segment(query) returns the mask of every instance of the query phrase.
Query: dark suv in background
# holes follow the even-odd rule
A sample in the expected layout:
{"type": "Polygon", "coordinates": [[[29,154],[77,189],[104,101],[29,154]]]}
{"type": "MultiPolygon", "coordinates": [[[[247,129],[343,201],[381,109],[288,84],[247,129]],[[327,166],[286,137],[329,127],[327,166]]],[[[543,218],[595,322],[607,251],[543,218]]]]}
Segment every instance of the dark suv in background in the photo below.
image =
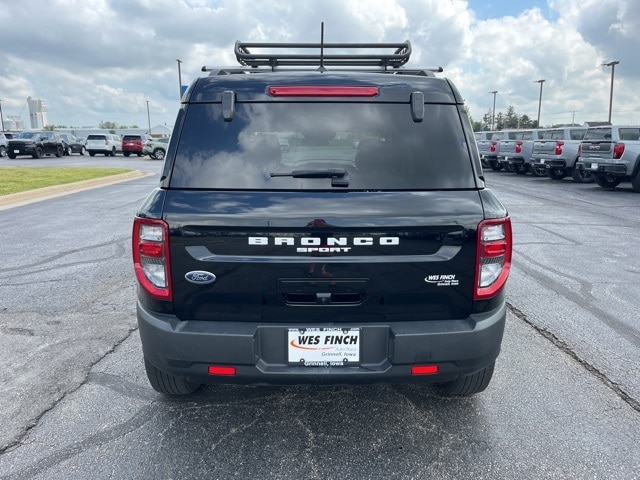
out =
{"type": "Polygon", "coordinates": [[[27,155],[37,159],[41,158],[46,155],[55,155],[57,158],[63,156],[65,152],[65,146],[59,132],[55,131],[43,130],[41,131],[24,131],[13,138],[7,141],[7,153],[10,159],[14,159],[18,156],[27,155]]]}
{"type": "Polygon", "coordinates": [[[147,141],[147,137],[145,135],[135,134],[125,134],[122,138],[122,151],[124,156],[127,157],[132,154],[136,154],[138,156],[143,156],[144,152],[143,150],[144,146],[147,141]]]}
{"type": "Polygon", "coordinates": [[[279,384],[331,384],[385,382],[433,383],[444,395],[461,396],[476,394],[488,386],[501,345],[506,315],[505,286],[511,264],[511,224],[506,209],[486,186],[474,137],[461,95],[449,80],[434,76],[435,69],[403,67],[411,54],[411,44],[316,44],[318,52],[331,48],[356,49],[363,54],[288,54],[309,44],[252,44],[237,42],[235,52],[241,67],[207,69],[209,76],[195,80],[184,95],[166,155],[160,183],[139,208],[133,227],[134,266],[139,283],[137,313],[147,376],[154,389],[165,394],[189,394],[204,383],[279,384]],[[276,51],[254,55],[254,49],[276,51]]]}

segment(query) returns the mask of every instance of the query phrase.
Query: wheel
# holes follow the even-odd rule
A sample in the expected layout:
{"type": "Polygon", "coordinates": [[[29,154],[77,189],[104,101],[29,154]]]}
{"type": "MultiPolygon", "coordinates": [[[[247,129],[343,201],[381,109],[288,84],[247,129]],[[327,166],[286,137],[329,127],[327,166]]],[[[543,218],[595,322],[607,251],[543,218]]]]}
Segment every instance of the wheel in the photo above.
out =
{"type": "Polygon", "coordinates": [[[594,178],[597,185],[603,188],[614,188],[621,183],[621,178],[617,175],[606,173],[597,173],[594,178]]]}
{"type": "Polygon", "coordinates": [[[64,149],[62,146],[58,145],[56,149],[55,156],[58,157],[62,157],[65,153],[64,154],[64,149]]]}
{"type": "Polygon", "coordinates": [[[186,395],[194,393],[201,385],[194,383],[188,381],[183,377],[177,377],[166,373],[158,369],[145,359],[145,368],[148,379],[153,389],[160,393],[168,395],[186,395]]]}
{"type": "Polygon", "coordinates": [[[152,158],[159,160],[163,160],[165,155],[165,151],[164,150],[160,148],[156,148],[152,153],[152,158]]]}
{"type": "Polygon", "coordinates": [[[488,164],[491,169],[495,171],[500,171],[502,167],[500,165],[496,160],[488,160],[488,164]]]}
{"type": "Polygon", "coordinates": [[[0,157],[5,157],[7,155],[7,151],[5,146],[4,145],[0,145],[0,157]]]}
{"type": "Polygon", "coordinates": [[[450,397],[455,397],[470,396],[484,391],[490,382],[492,377],[495,365],[495,362],[494,362],[482,370],[473,374],[459,378],[453,381],[437,384],[436,389],[440,395],[450,397]]]}
{"type": "Polygon", "coordinates": [[[89,154],[91,157],[95,156],[95,152],[93,151],[89,151],[89,154]]]}
{"type": "Polygon", "coordinates": [[[66,150],[66,151],[65,155],[70,156],[72,155],[72,149],[69,145],[66,150]]]}
{"type": "Polygon", "coordinates": [[[87,152],[86,148],[83,145],[81,148],[80,155],[83,155],[84,156],[87,152]]]}
{"type": "Polygon", "coordinates": [[[125,157],[129,157],[130,156],[130,152],[126,151],[128,152],[123,152],[123,154],[125,157]]]}
{"type": "Polygon", "coordinates": [[[138,157],[141,157],[142,155],[141,151],[140,153],[139,151],[137,154],[138,157]]]}
{"type": "Polygon", "coordinates": [[[634,191],[640,193],[640,170],[637,171],[635,175],[631,178],[631,184],[634,191]]]}
{"type": "Polygon", "coordinates": [[[566,177],[566,172],[564,168],[550,168],[547,173],[548,177],[552,178],[554,180],[561,180],[566,177]]]}
{"type": "Polygon", "coordinates": [[[516,174],[522,175],[527,173],[529,169],[528,169],[526,164],[514,164],[513,167],[513,169],[516,174]]]}
{"type": "Polygon", "coordinates": [[[116,155],[116,149],[117,148],[113,147],[110,154],[113,157],[117,156],[116,155]]]}
{"type": "Polygon", "coordinates": [[[33,155],[32,153],[32,157],[35,159],[39,159],[42,158],[44,152],[43,151],[42,147],[38,146],[35,149],[33,155]]]}
{"type": "Polygon", "coordinates": [[[530,170],[530,174],[531,172],[532,176],[539,177],[546,177],[547,175],[547,168],[539,165],[531,165],[530,170]]]}
{"type": "Polygon", "coordinates": [[[16,154],[10,152],[9,154],[8,152],[8,156],[10,159],[14,159],[16,158],[16,154]]]}
{"type": "Polygon", "coordinates": [[[571,173],[572,179],[573,177],[574,182],[579,183],[592,183],[594,180],[594,178],[591,171],[574,168],[571,173]]]}

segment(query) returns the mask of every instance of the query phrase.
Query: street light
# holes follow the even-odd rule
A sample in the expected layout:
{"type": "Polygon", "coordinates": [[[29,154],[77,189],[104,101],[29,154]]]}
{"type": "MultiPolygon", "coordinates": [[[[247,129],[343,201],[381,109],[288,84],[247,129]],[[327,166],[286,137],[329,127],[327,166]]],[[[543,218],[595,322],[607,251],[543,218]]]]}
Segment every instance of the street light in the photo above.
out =
{"type": "Polygon", "coordinates": [[[176,59],[176,60],[178,67],[179,87],[179,97],[181,100],[182,96],[182,89],[181,70],[181,63],[182,63],[180,59],[176,59]]]}
{"type": "Polygon", "coordinates": [[[619,64],[620,62],[616,60],[606,63],[604,63],[600,66],[609,66],[612,68],[611,73],[610,99],[609,106],[609,113],[608,122],[611,123],[612,111],[612,105],[613,91],[614,79],[615,65],[619,64]]]}
{"type": "Polygon", "coordinates": [[[150,136],[151,134],[150,117],[149,105],[149,101],[147,99],[146,101],[147,106],[148,122],[148,132],[150,136]]]}
{"type": "Polygon", "coordinates": [[[542,94],[543,84],[545,81],[545,79],[540,79],[533,82],[534,83],[539,83],[540,85],[539,102],[538,109],[537,124],[537,128],[540,128],[540,120],[541,104],[542,94]]]}
{"type": "Polygon", "coordinates": [[[491,126],[492,125],[491,129],[492,131],[494,130],[495,116],[495,110],[496,98],[496,94],[499,92],[497,91],[493,91],[488,93],[493,94],[493,103],[492,122],[491,126]]]}
{"type": "Polygon", "coordinates": [[[5,130],[4,125],[4,121],[2,111],[2,107],[1,102],[2,104],[2,99],[0,99],[0,118],[2,126],[2,132],[6,131],[5,130]]]}

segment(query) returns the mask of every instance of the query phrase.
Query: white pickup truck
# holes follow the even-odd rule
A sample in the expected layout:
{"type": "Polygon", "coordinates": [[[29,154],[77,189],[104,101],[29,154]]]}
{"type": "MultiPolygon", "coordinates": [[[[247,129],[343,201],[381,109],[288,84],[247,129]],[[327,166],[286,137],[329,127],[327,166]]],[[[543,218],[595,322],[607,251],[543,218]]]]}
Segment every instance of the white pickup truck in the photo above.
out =
{"type": "Polygon", "coordinates": [[[586,127],[565,127],[545,130],[541,132],[542,139],[534,141],[530,168],[537,173],[545,174],[555,180],[561,180],[567,176],[571,176],[576,183],[585,183],[594,181],[590,171],[575,169],[575,164],[578,158],[578,149],[587,129],[586,127]]]}
{"type": "Polygon", "coordinates": [[[580,146],[579,159],[576,163],[576,169],[592,173],[597,184],[604,188],[614,188],[623,181],[630,181],[634,191],[640,192],[640,126],[634,125],[614,125],[602,127],[593,127],[588,129],[580,146]]]}

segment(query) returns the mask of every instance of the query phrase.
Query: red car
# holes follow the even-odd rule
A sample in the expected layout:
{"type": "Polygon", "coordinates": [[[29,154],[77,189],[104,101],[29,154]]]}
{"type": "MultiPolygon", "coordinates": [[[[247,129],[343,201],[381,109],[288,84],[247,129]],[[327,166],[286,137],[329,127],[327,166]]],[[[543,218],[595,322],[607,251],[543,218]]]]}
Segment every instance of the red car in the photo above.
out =
{"type": "Polygon", "coordinates": [[[124,156],[127,157],[131,154],[135,154],[139,156],[144,156],[143,147],[147,140],[146,135],[136,134],[128,134],[123,136],[122,143],[122,151],[124,156]]]}

